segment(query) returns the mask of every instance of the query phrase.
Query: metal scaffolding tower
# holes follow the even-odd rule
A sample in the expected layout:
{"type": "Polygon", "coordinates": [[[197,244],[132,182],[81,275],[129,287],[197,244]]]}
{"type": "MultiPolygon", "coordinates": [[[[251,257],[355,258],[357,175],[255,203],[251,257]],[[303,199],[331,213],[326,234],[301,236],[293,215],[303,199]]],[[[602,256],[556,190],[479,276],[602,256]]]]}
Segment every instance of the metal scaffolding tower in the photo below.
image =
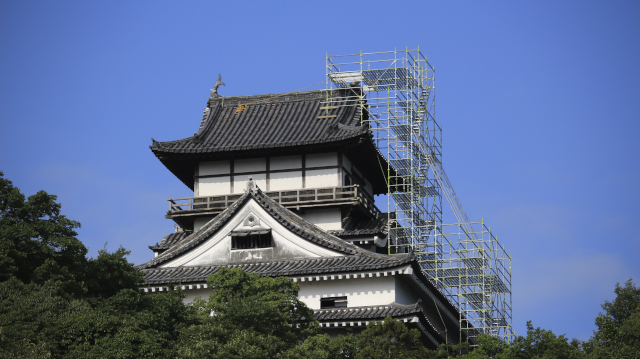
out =
{"type": "Polygon", "coordinates": [[[435,70],[419,50],[408,50],[326,56],[327,93],[326,107],[353,105],[363,107],[361,122],[371,130],[376,145],[389,162],[383,170],[387,175],[389,223],[396,223],[390,230],[390,254],[414,252],[418,258],[423,271],[460,311],[460,327],[473,344],[478,333],[497,335],[507,341],[512,341],[511,259],[484,222],[470,222],[442,166],[442,129],[435,119],[435,70]],[[449,204],[457,224],[443,224],[443,195],[449,204]],[[343,92],[332,91],[338,88],[352,88],[351,94],[345,96],[343,92]]]}

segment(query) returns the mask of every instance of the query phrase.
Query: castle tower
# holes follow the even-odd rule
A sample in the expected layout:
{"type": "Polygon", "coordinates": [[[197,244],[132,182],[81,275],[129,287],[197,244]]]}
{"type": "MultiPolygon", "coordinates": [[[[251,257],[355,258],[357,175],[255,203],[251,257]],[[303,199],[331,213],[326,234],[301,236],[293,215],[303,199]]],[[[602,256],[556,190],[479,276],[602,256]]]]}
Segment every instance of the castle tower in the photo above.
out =
{"type": "Polygon", "coordinates": [[[442,343],[455,343],[468,338],[460,329],[460,312],[423,272],[414,253],[395,253],[397,247],[390,247],[395,224],[393,213],[382,213],[374,204],[374,195],[387,194],[390,165],[375,146],[364,106],[356,106],[349,101],[363,101],[352,95],[362,90],[357,86],[332,91],[332,96],[348,99],[335,106],[326,106],[327,92],[322,90],[280,94],[222,97],[215,93],[209,98],[199,127],[194,136],[174,141],[152,143],[151,150],[161,163],[195,193],[193,197],[172,199],[165,217],[174,221],[180,228],[152,247],[156,257],[138,267],[145,273],[145,292],[152,293],[166,290],[169,285],[183,285],[187,304],[197,296],[207,296],[212,289],[206,286],[206,277],[223,267],[233,267],[270,276],[285,276],[300,284],[299,298],[313,309],[324,330],[333,335],[360,331],[371,321],[391,316],[419,329],[428,346],[435,347],[442,343]]]}

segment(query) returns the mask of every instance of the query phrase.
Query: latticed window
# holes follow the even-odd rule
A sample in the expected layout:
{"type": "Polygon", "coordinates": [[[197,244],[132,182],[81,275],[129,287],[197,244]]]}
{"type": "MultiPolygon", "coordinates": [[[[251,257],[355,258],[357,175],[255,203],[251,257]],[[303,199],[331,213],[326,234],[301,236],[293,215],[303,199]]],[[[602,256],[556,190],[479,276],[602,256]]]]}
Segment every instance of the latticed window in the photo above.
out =
{"type": "Polygon", "coordinates": [[[234,250],[250,249],[259,248],[265,248],[273,246],[273,241],[272,237],[271,230],[259,230],[255,231],[236,231],[231,233],[231,249],[234,250]]]}

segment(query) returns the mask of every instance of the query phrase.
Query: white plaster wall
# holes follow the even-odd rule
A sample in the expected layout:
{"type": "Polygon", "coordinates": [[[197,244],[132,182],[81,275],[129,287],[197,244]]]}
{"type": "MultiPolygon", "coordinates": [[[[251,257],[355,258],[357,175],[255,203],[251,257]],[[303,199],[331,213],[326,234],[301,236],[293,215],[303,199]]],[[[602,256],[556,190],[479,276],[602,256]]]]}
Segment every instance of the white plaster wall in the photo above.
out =
{"type": "Polygon", "coordinates": [[[416,295],[415,291],[410,288],[404,281],[396,280],[395,284],[396,302],[400,304],[415,304],[418,300],[419,297],[416,295]]]}
{"type": "Polygon", "coordinates": [[[279,170],[290,169],[294,168],[297,169],[302,167],[302,159],[301,155],[296,155],[292,156],[286,156],[270,157],[270,170],[279,170]]]}
{"type": "Polygon", "coordinates": [[[225,174],[230,173],[230,162],[227,160],[223,161],[203,162],[199,162],[199,175],[203,176],[206,175],[212,175],[225,174]]]}
{"type": "Polygon", "coordinates": [[[208,299],[210,294],[211,294],[212,290],[211,288],[203,288],[199,289],[187,289],[183,290],[184,295],[185,293],[185,298],[183,299],[183,303],[185,304],[189,304],[193,302],[196,297],[200,297],[200,298],[205,300],[208,299]]]}
{"type": "Polygon", "coordinates": [[[272,173],[270,175],[270,190],[273,191],[279,190],[298,189],[302,188],[302,171],[292,171],[288,172],[272,173]]]}
{"type": "Polygon", "coordinates": [[[331,280],[326,280],[307,282],[298,282],[300,286],[299,299],[312,309],[320,309],[320,298],[342,296],[347,296],[347,307],[352,307],[382,305],[389,304],[396,301],[396,293],[395,276],[388,276],[386,277],[380,277],[349,279],[331,280]]]}
{"type": "Polygon", "coordinates": [[[306,177],[305,182],[305,187],[307,188],[330,187],[335,186],[339,186],[340,182],[339,173],[337,167],[332,169],[307,170],[305,174],[306,177]]]}
{"type": "Polygon", "coordinates": [[[330,153],[310,154],[306,155],[305,164],[306,168],[316,167],[331,166],[338,166],[338,155],[335,151],[330,153]]]}
{"type": "Polygon", "coordinates": [[[234,161],[234,173],[246,172],[261,171],[266,171],[266,158],[251,158],[249,159],[239,159],[234,161]]]}
{"type": "MultiPolygon", "coordinates": [[[[306,304],[310,308],[315,310],[320,309],[320,298],[346,296],[347,298],[347,307],[373,306],[378,305],[386,305],[395,302],[399,304],[415,304],[418,300],[418,295],[414,292],[396,276],[388,276],[386,277],[378,277],[350,279],[344,279],[298,282],[300,289],[298,298],[306,304]]],[[[212,291],[211,287],[200,289],[186,289],[183,291],[186,297],[183,299],[183,303],[188,304],[192,303],[196,297],[207,299],[212,291]]],[[[427,307],[432,304],[426,303],[427,307]]]]}
{"type": "Polygon", "coordinates": [[[198,180],[198,196],[208,196],[224,194],[230,194],[230,176],[224,176],[220,177],[200,178],[198,180]]]}
{"type": "Polygon", "coordinates": [[[267,189],[266,174],[255,174],[249,175],[251,174],[243,175],[234,175],[234,193],[244,193],[246,188],[246,184],[249,179],[249,176],[251,176],[261,190],[266,191],[267,189]]]}
{"type": "Polygon", "coordinates": [[[338,230],[342,228],[341,221],[341,212],[340,208],[330,208],[328,209],[320,209],[306,210],[301,217],[307,221],[325,230],[338,230]]]}
{"type": "Polygon", "coordinates": [[[194,221],[194,231],[196,231],[199,229],[213,218],[214,217],[199,217],[201,218],[196,218],[194,221]]]}

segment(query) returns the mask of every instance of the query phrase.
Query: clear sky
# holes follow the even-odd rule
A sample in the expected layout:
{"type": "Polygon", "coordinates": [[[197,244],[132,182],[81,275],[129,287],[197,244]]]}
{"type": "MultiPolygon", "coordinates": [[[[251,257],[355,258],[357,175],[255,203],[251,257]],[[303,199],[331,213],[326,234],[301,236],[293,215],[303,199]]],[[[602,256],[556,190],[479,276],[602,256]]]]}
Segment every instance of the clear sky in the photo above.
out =
{"type": "Polygon", "coordinates": [[[154,255],[148,248],[174,229],[172,223],[162,217],[168,208],[166,199],[193,195],[150,152],[151,137],[162,142],[191,136],[197,129],[211,88],[220,72],[226,85],[218,91],[224,96],[287,92],[324,80],[325,55],[381,51],[418,46],[436,68],[437,118],[444,130],[444,166],[471,220],[486,220],[513,258],[514,324],[518,334],[524,334],[526,321],[572,338],[589,339],[602,301],[613,298],[614,285],[633,277],[640,285],[640,231],[634,226],[640,214],[639,112],[640,108],[640,1],[319,1],[315,2],[165,1],[0,1],[0,170],[28,195],[42,189],[57,195],[66,216],[83,223],[78,235],[94,255],[105,246],[112,251],[124,245],[134,263],[142,263],[154,255]]]}

